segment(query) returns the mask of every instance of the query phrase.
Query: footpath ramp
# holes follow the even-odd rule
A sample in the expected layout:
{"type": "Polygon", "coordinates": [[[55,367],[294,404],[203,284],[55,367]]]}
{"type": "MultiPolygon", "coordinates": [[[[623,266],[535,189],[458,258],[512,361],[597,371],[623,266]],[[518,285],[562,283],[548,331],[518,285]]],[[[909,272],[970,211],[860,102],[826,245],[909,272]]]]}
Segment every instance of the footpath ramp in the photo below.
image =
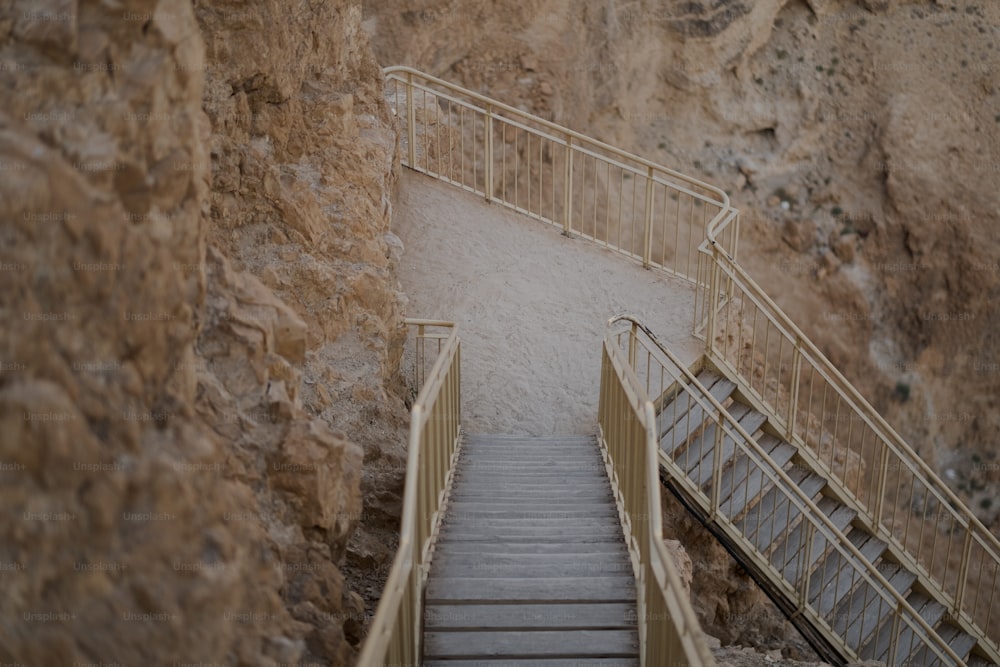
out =
{"type": "Polygon", "coordinates": [[[463,371],[463,418],[466,431],[517,435],[592,434],[598,402],[601,348],[609,316],[626,311],[649,323],[682,359],[693,362],[704,345],[690,334],[695,295],[689,283],[626,261],[614,252],[564,235],[560,230],[423,175],[403,169],[392,229],[403,241],[404,249],[399,266],[400,283],[408,298],[407,313],[413,317],[453,320],[462,330],[466,354],[463,371]]]}

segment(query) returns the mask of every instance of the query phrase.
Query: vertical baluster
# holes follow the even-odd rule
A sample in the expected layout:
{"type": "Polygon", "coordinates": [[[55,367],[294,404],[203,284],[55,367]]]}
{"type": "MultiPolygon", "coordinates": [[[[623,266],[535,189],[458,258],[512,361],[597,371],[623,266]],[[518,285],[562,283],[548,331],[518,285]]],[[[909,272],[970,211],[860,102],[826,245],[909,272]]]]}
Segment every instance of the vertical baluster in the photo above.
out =
{"type": "Polygon", "coordinates": [[[644,268],[649,268],[651,256],[652,236],[653,196],[653,189],[654,185],[653,176],[653,169],[651,165],[647,170],[645,197],[643,237],[643,264],[644,268]]]}
{"type": "Polygon", "coordinates": [[[572,203],[573,187],[573,161],[572,136],[567,134],[566,145],[565,170],[564,187],[564,207],[563,233],[568,236],[571,230],[572,203]]]}
{"type": "Polygon", "coordinates": [[[494,159],[493,120],[492,105],[487,104],[485,115],[485,163],[484,167],[485,189],[485,198],[488,203],[494,199],[493,173],[494,159]]]}
{"type": "Polygon", "coordinates": [[[408,166],[415,168],[416,166],[415,150],[416,136],[415,125],[414,90],[413,86],[412,73],[407,72],[407,84],[406,88],[407,94],[407,123],[408,153],[408,166]]]}

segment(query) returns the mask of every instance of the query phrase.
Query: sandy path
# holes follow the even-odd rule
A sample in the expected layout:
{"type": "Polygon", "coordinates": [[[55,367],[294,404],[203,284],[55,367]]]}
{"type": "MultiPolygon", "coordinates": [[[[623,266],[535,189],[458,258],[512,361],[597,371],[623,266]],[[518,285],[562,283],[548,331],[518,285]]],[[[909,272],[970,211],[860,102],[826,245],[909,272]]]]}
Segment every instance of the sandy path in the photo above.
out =
{"type": "Polygon", "coordinates": [[[690,335],[694,292],[686,283],[648,270],[619,255],[583,240],[568,239],[558,230],[431,178],[403,169],[393,228],[405,245],[399,271],[401,284],[409,299],[408,317],[453,320],[459,327],[463,349],[463,428],[468,432],[538,435],[594,433],[596,427],[601,347],[608,318],[624,311],[641,317],[686,363],[695,360],[701,344],[690,335]]]}

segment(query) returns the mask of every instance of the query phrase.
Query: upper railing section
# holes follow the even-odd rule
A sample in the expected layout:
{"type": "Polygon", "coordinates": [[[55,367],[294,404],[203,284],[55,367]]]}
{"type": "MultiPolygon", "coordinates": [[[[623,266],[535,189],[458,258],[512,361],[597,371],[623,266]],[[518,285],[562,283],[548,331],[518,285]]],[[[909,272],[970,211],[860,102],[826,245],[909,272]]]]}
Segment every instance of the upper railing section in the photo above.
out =
{"type": "MultiPolygon", "coordinates": [[[[405,166],[453,184],[539,220],[560,227],[567,234],[587,238],[642,263],[695,283],[706,281],[708,274],[697,250],[711,227],[715,241],[731,258],[737,256],[738,212],[730,206],[728,195],[716,187],[469,90],[406,67],[386,67],[388,99],[400,121],[405,166]]],[[[704,321],[703,303],[695,314],[696,323],[704,321]]]]}
{"type": "Polygon", "coordinates": [[[411,411],[410,432],[399,546],[358,663],[358,667],[381,667],[385,665],[419,665],[421,661],[421,643],[423,592],[431,551],[440,523],[440,511],[450,474],[456,459],[461,420],[460,389],[460,341],[452,323],[420,320],[407,320],[407,324],[417,327],[418,373],[424,379],[411,411]],[[439,351],[432,366],[425,374],[422,353],[429,337],[439,351]],[[428,328],[450,330],[445,338],[429,333],[428,328]]]}

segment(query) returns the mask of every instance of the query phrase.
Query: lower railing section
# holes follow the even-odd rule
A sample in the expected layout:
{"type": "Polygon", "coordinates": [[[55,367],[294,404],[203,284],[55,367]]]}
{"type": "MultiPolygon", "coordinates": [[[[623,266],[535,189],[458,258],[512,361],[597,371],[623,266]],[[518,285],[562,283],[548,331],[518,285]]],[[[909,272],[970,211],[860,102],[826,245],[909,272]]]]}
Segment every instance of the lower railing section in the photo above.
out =
{"type": "Polygon", "coordinates": [[[429,339],[440,346],[436,360],[427,372],[412,409],[399,547],[358,662],[358,667],[381,667],[385,665],[420,665],[422,632],[422,598],[430,555],[439,526],[442,506],[458,454],[461,419],[460,390],[460,341],[452,324],[432,321],[408,320],[407,324],[418,327],[417,348],[423,351],[429,339]],[[427,328],[447,327],[451,332],[444,338],[426,332],[427,328]]]}
{"type": "Polygon", "coordinates": [[[642,665],[651,667],[660,665],[711,666],[715,664],[675,567],[664,545],[656,452],[655,419],[652,405],[622,352],[609,340],[604,345],[599,410],[600,437],[637,578],[637,617],[642,665]]]}
{"type": "MultiPolygon", "coordinates": [[[[858,660],[858,647],[850,638],[869,636],[888,612],[894,614],[888,664],[893,664],[925,647],[934,664],[957,665],[965,664],[875,567],[781,468],[775,465],[765,450],[696,379],[694,375],[637,320],[622,316],[611,321],[629,323],[629,329],[610,338],[604,347],[615,349],[618,358],[626,359],[643,394],[654,397],[661,409],[668,400],[697,410],[708,423],[684,418],[672,429],[667,451],[676,451],[674,446],[689,442],[681,460],[668,455],[656,444],[659,462],[687,504],[729,544],[739,550],[757,573],[767,578],[771,591],[791,603],[785,612],[808,619],[807,632],[815,631],[822,644],[833,647],[842,659],[858,660]],[[874,611],[852,618],[846,629],[844,619],[830,618],[822,607],[822,596],[812,595],[811,573],[799,567],[791,569],[799,574],[790,580],[785,577],[786,568],[777,568],[739,528],[741,508],[747,508],[752,497],[721,497],[725,487],[722,452],[729,447],[734,448],[733,460],[747,470],[747,480],[754,476],[765,480],[782,495],[769,506],[778,516],[759,513],[750,522],[755,526],[770,526],[768,545],[799,543],[799,547],[790,558],[821,551],[833,554],[826,561],[836,563],[834,588],[865,596],[856,601],[848,597],[848,607],[874,611]],[[701,460],[692,470],[705,482],[698,484],[690,478],[687,468],[701,460]]],[[[751,485],[745,484],[742,494],[752,494],[751,485]]]]}
{"type": "Polygon", "coordinates": [[[888,543],[895,557],[920,577],[921,584],[946,605],[950,616],[990,652],[992,661],[1000,662],[1000,647],[993,638],[1000,634],[1000,614],[994,614],[997,587],[1000,582],[1000,542],[851,384],[728,254],[724,249],[707,242],[701,248],[710,272],[702,277],[708,324],[705,331],[706,351],[713,363],[726,369],[771,421],[811,462],[835,481],[863,521],[877,537],[888,543]]]}

